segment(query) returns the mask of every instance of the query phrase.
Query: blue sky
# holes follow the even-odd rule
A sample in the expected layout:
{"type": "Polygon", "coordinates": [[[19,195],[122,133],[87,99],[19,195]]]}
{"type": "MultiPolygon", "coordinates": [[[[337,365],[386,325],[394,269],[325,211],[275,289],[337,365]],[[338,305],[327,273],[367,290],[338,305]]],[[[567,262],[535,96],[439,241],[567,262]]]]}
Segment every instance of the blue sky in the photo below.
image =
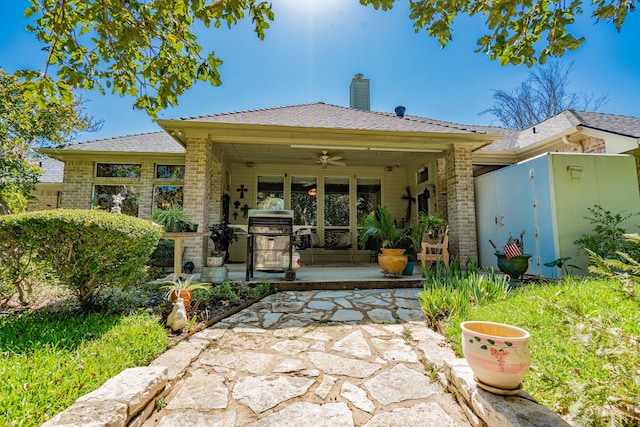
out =
{"type": "MultiPolygon", "coordinates": [[[[405,105],[408,114],[468,124],[491,124],[493,117],[478,114],[492,105],[493,90],[513,88],[526,78],[530,70],[525,66],[502,66],[479,53],[474,53],[476,40],[483,34],[482,18],[459,17],[454,27],[453,40],[444,50],[424,32],[416,34],[408,17],[408,1],[399,1],[393,10],[384,12],[361,6],[357,0],[273,0],[275,19],[262,42],[254,34],[248,21],[230,29],[214,29],[202,34],[202,44],[213,49],[225,61],[220,70],[223,82],[219,88],[200,83],[179,99],[180,106],[163,111],[159,118],[164,119],[318,102],[349,106],[349,84],[354,74],[361,73],[371,81],[371,110],[392,112],[396,105],[405,105]]],[[[596,23],[587,13],[579,18],[573,34],[588,38],[578,51],[566,53],[561,62],[574,62],[570,91],[608,95],[609,101],[599,111],[640,117],[640,13],[631,13],[619,34],[610,24],[596,23]]],[[[9,72],[25,67],[42,69],[45,59],[35,38],[24,29],[28,22],[21,13],[28,4],[27,0],[15,0],[5,4],[0,23],[0,66],[9,72]]],[[[85,92],[87,113],[105,122],[100,132],[82,135],[80,141],[160,130],[145,114],[132,108],[132,98],[85,92]]]]}

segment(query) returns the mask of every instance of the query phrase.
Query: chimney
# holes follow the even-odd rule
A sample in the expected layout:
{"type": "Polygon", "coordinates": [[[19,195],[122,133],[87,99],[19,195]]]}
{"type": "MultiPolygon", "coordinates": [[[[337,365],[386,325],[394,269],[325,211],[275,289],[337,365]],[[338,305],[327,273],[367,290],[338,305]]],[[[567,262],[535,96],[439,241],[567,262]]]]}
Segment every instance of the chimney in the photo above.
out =
{"type": "Polygon", "coordinates": [[[406,110],[407,109],[403,106],[397,106],[394,110],[398,118],[403,118],[406,110]]]}
{"type": "Polygon", "coordinates": [[[353,108],[366,111],[370,111],[370,94],[369,79],[364,78],[363,74],[359,73],[354,76],[351,82],[350,87],[350,108],[353,108]]]}

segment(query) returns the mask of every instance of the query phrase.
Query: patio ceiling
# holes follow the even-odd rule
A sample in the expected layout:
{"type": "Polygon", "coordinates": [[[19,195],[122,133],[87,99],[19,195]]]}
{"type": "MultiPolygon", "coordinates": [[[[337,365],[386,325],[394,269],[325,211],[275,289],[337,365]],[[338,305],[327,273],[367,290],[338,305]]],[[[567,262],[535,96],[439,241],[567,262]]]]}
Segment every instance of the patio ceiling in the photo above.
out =
{"type": "MultiPolygon", "coordinates": [[[[205,139],[214,145],[214,152],[218,159],[227,162],[249,165],[280,164],[306,164],[314,169],[322,166],[314,161],[325,149],[329,156],[340,156],[347,166],[399,166],[404,167],[419,164],[433,157],[440,157],[455,145],[467,146],[473,150],[479,149],[501,136],[498,135],[467,133],[409,132],[356,130],[258,125],[172,121],[163,121],[158,123],[175,139],[188,149],[189,141],[195,139],[205,139]]],[[[329,165],[328,169],[345,167],[329,165]]]]}

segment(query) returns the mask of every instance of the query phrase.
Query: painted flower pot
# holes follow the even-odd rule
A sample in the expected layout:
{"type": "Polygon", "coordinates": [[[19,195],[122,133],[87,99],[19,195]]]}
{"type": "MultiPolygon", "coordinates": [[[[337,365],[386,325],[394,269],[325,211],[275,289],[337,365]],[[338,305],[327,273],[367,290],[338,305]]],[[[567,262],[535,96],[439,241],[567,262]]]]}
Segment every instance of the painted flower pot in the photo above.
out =
{"type": "Polygon", "coordinates": [[[175,290],[171,292],[170,301],[173,303],[177,302],[178,299],[182,299],[185,309],[189,309],[193,291],[189,290],[175,290]]]}
{"type": "Polygon", "coordinates": [[[478,321],[468,321],[461,323],[462,335],[462,347],[464,356],[475,375],[482,388],[482,384],[498,389],[507,390],[517,390],[521,387],[521,383],[527,372],[530,364],[530,355],[529,344],[530,334],[525,330],[514,326],[498,323],[478,321]]]}
{"type": "Polygon", "coordinates": [[[393,274],[400,275],[408,263],[408,259],[407,255],[404,255],[405,249],[399,249],[381,248],[381,254],[378,255],[378,262],[381,268],[385,273],[389,274],[393,274]]]}

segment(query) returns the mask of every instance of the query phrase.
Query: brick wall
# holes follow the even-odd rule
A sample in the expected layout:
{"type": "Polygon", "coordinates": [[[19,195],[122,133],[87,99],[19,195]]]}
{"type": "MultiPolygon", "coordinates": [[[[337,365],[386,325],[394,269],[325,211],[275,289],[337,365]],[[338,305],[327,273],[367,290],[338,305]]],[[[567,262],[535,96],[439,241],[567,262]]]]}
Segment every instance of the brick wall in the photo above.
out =
{"type": "Polygon", "coordinates": [[[38,184],[35,191],[30,194],[35,198],[28,201],[28,211],[34,211],[51,209],[55,209],[59,207],[59,201],[62,188],[62,184],[38,184]]]}
{"type": "Polygon", "coordinates": [[[65,161],[65,168],[60,205],[61,208],[80,209],[89,209],[91,206],[92,188],[92,184],[94,173],[94,162],[90,161],[75,160],[65,161]]]}
{"type": "Polygon", "coordinates": [[[471,149],[464,147],[455,147],[445,153],[446,173],[448,217],[450,238],[450,252],[459,257],[463,269],[469,259],[477,259],[477,244],[475,202],[471,153],[471,149]]]}
{"type": "MultiPolygon", "coordinates": [[[[206,231],[208,226],[219,219],[219,210],[220,192],[222,187],[221,180],[221,165],[215,161],[212,151],[212,145],[204,138],[188,138],[185,162],[184,201],[184,206],[190,215],[193,222],[199,224],[199,231],[206,231]]],[[[206,258],[208,251],[208,236],[185,240],[185,260],[193,261],[197,272],[206,264],[206,258]]]]}

